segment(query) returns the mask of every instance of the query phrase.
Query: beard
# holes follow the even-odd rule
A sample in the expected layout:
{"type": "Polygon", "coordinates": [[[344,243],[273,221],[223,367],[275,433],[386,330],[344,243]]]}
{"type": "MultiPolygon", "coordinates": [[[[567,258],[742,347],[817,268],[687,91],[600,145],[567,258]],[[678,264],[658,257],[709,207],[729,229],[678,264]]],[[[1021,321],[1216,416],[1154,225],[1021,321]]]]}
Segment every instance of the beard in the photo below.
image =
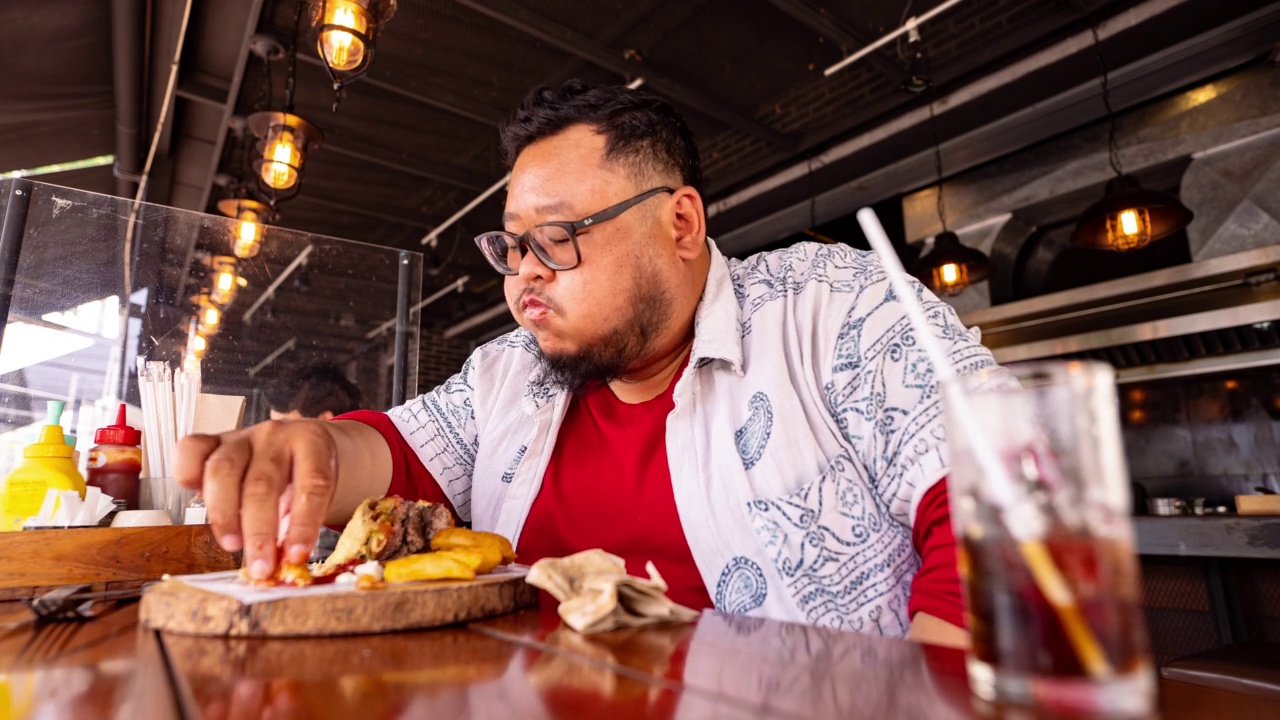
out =
{"type": "Polygon", "coordinates": [[[654,340],[667,325],[673,315],[670,294],[657,280],[656,273],[645,273],[636,277],[636,291],[626,316],[604,335],[574,353],[545,354],[538,345],[540,367],[534,381],[577,394],[598,386],[610,383],[623,375],[647,355],[654,340]]]}

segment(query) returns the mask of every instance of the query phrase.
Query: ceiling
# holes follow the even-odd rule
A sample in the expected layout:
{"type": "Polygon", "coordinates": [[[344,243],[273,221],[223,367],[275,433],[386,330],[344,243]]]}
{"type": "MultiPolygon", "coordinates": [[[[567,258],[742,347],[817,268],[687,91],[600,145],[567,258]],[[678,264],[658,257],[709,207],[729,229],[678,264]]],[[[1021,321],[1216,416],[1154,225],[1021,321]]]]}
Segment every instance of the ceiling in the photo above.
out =
{"type": "MultiPolygon", "coordinates": [[[[1271,3],[1241,0],[969,0],[922,26],[935,86],[924,98],[900,90],[907,66],[897,44],[890,44],[828,78],[823,69],[943,0],[864,0],[851,4],[812,0],[537,0],[404,0],[379,36],[370,72],[348,87],[335,112],[333,91],[302,20],[295,68],[285,58],[267,62],[248,50],[256,34],[292,44],[299,0],[193,0],[184,36],[184,0],[43,0],[0,7],[0,39],[14,68],[0,91],[0,172],[115,153],[116,165],[41,176],[42,181],[130,197],[156,137],[147,201],[205,212],[253,177],[242,119],[257,110],[283,108],[291,75],[296,112],[324,130],[325,142],[307,158],[301,193],[280,204],[279,226],[425,253],[422,297],[468,275],[471,282],[423,311],[423,325],[476,340],[511,322],[508,314],[490,311],[501,299],[501,285],[469,240],[498,222],[503,197],[499,191],[441,234],[438,247],[420,243],[426,235],[505,174],[498,152],[497,127],[530,88],[580,78],[591,83],[622,83],[642,78],[648,87],[671,98],[687,116],[702,148],[713,235],[731,238],[734,253],[748,252],[849,212],[835,201],[817,207],[811,199],[827,193],[866,205],[932,183],[932,133],[920,118],[925,99],[937,100],[942,142],[974,132],[1087,83],[1096,83],[1098,65],[1092,47],[1070,44],[1093,24],[1120,17],[1103,46],[1115,68],[1176,47],[1227,48],[1186,68],[1171,61],[1116,91],[1118,106],[1132,105],[1192,81],[1190,76],[1254,57],[1272,25],[1247,46],[1219,30],[1271,3]],[[170,63],[182,39],[173,103],[160,124],[170,63]],[[1020,61],[1036,68],[1015,78],[998,75],[1020,61]]],[[[1101,116],[1101,105],[1092,96],[1066,115],[966,145],[948,164],[948,173],[961,171],[1101,116]]]]}

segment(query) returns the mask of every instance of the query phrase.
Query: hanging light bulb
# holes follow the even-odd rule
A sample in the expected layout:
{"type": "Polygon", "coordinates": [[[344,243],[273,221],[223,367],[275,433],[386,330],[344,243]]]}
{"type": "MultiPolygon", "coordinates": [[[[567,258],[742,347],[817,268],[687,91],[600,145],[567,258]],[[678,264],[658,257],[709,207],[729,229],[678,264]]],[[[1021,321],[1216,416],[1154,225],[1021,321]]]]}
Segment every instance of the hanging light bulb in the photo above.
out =
{"type": "Polygon", "coordinates": [[[288,112],[263,111],[251,114],[247,120],[248,128],[261,140],[257,146],[258,155],[253,162],[254,170],[266,192],[274,198],[290,197],[298,191],[303,167],[308,152],[320,146],[323,141],[323,134],[315,126],[298,116],[288,112]]]}
{"type": "Polygon", "coordinates": [[[362,76],[367,70],[372,58],[378,29],[395,13],[396,0],[312,0],[312,25],[318,30],[317,49],[333,83],[335,92],[340,93],[344,84],[362,76]]]}
{"type": "Polygon", "coordinates": [[[1084,211],[1072,235],[1072,241],[1077,247],[1124,252],[1139,249],[1185,228],[1194,217],[1194,213],[1172,195],[1143,188],[1133,176],[1119,175],[1107,183],[1103,197],[1084,211]]]}
{"type": "Polygon", "coordinates": [[[193,357],[198,360],[202,360],[209,346],[208,336],[200,327],[200,321],[198,316],[191,318],[188,324],[186,347],[184,353],[187,357],[193,357]]]}
{"type": "Polygon", "coordinates": [[[319,48],[322,58],[328,67],[336,71],[350,71],[357,67],[364,61],[366,45],[362,38],[367,37],[370,18],[368,12],[357,3],[350,0],[330,0],[323,3],[323,25],[319,37],[319,48]]]}
{"type": "Polygon", "coordinates": [[[210,298],[213,303],[221,307],[225,307],[231,304],[238,289],[247,283],[236,274],[236,259],[228,256],[216,256],[211,259],[212,278],[210,294],[210,298]]]}
{"type": "Polygon", "coordinates": [[[293,128],[286,125],[274,125],[263,143],[263,161],[259,169],[262,180],[271,188],[278,190],[287,190],[297,183],[302,157],[293,128]]]}
{"type": "Polygon", "coordinates": [[[248,259],[257,255],[260,249],[262,233],[261,225],[250,220],[242,220],[238,222],[236,239],[233,245],[233,255],[242,259],[248,259]]]}
{"type": "Polygon", "coordinates": [[[199,332],[207,337],[215,336],[221,328],[222,309],[213,302],[209,292],[202,292],[193,299],[197,308],[197,324],[199,332]]]}
{"type": "Polygon", "coordinates": [[[271,217],[271,208],[265,204],[248,198],[229,198],[218,201],[217,208],[225,215],[237,219],[232,240],[232,252],[237,258],[244,259],[253,258],[259,253],[264,232],[264,225],[271,217]]]}
{"type": "Polygon", "coordinates": [[[1108,159],[1116,176],[1107,183],[1103,197],[1085,210],[1072,234],[1072,243],[1078,247],[1123,252],[1135,250],[1182,230],[1193,220],[1195,214],[1171,194],[1142,188],[1136,179],[1123,173],[1116,136],[1115,116],[1110,102],[1108,69],[1102,53],[1099,35],[1094,27],[1093,32],[1094,45],[1101,71],[1101,88],[1108,126],[1108,159]]]}
{"type": "Polygon", "coordinates": [[[955,232],[945,231],[935,236],[933,249],[919,261],[915,275],[935,293],[941,296],[952,296],[957,295],[972,284],[986,280],[990,274],[990,260],[979,250],[963,246],[955,232]]]}

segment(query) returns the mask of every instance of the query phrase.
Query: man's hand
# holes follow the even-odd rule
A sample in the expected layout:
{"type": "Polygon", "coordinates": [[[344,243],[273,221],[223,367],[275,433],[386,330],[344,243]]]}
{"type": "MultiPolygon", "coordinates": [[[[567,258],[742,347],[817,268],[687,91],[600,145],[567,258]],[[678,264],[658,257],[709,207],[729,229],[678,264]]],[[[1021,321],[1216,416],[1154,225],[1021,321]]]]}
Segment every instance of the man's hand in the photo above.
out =
{"type": "Polygon", "coordinates": [[[291,516],[284,544],[286,561],[306,563],[337,487],[337,442],[326,422],[317,420],[266,421],[246,429],[217,436],[190,435],[179,443],[176,476],[180,485],[203,493],[212,530],[222,547],[229,551],[245,550],[245,563],[254,579],[268,578],[275,567],[279,521],[286,512],[291,516]],[[292,501],[287,507],[281,504],[287,488],[291,488],[292,501]]]}
{"type": "Polygon", "coordinates": [[[250,575],[256,579],[267,579],[275,569],[281,519],[289,515],[288,531],[283,539],[285,560],[305,564],[323,523],[345,523],[362,499],[384,496],[390,484],[392,465],[389,447],[377,430],[361,422],[302,419],[261,423],[247,429],[216,436],[190,435],[179,444],[176,477],[184,487],[199,490],[205,496],[212,529],[220,544],[229,551],[243,550],[250,575]]]}

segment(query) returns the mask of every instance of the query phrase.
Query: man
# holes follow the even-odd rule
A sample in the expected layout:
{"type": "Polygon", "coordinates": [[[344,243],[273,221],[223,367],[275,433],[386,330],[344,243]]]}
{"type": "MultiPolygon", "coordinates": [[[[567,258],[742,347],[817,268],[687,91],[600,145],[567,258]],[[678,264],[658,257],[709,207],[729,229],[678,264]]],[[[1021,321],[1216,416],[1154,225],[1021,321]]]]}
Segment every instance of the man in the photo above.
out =
{"type": "Polygon", "coordinates": [[[264,389],[272,420],[307,418],[327,419],[360,409],[362,401],[362,395],[358,387],[349,380],[341,369],[336,364],[323,362],[304,366],[282,375],[264,389]]]}
{"type": "MultiPolygon", "coordinates": [[[[739,261],[725,259],[707,236],[698,154],[689,128],[669,104],[648,92],[570,84],[531,93],[501,135],[512,171],[501,232],[483,233],[476,242],[505,280],[505,296],[521,328],[476,350],[459,374],[438,388],[388,413],[359,413],[329,422],[268,423],[218,437],[190,437],[181,448],[179,477],[186,486],[203,486],[215,532],[227,549],[244,548],[251,574],[265,577],[276,563],[277,498],[289,488],[292,517],[283,553],[301,562],[322,522],[343,523],[361,498],[391,494],[448,501],[462,519],[512,538],[523,562],[598,546],[624,557],[635,574],[651,559],[670,585],[671,598],[688,605],[955,644],[966,643],[945,488],[945,441],[934,374],[875,256],[843,246],[806,243],[739,261]]],[[[995,364],[947,306],[916,284],[935,330],[962,374],[995,364]]]]}

